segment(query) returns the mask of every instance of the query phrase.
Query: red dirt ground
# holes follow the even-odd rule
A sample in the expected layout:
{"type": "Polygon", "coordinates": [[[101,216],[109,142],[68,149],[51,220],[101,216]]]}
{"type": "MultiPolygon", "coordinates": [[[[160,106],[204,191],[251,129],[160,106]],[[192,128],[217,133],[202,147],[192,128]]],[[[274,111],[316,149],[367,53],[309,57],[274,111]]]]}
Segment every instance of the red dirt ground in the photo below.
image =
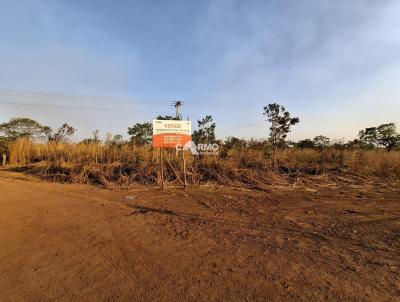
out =
{"type": "Polygon", "coordinates": [[[383,183],[366,182],[361,183],[348,179],[337,185],[287,188],[271,188],[270,192],[253,191],[241,188],[206,186],[187,190],[169,189],[163,191],[153,188],[138,187],[128,190],[105,190],[94,186],[48,183],[17,173],[0,171],[0,301],[275,301],[400,301],[400,188],[383,183]]]}

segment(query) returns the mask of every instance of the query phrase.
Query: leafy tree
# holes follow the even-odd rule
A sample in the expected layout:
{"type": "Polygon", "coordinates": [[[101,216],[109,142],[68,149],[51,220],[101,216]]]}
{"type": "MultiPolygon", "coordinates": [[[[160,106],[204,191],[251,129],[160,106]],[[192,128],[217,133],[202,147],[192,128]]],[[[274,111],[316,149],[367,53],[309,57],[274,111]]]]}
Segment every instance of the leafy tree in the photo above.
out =
{"type": "Polygon", "coordinates": [[[145,122],[147,123],[137,123],[131,127],[128,127],[128,133],[131,137],[131,141],[135,144],[142,145],[146,144],[150,144],[152,139],[153,127],[152,123],[145,122]]]}
{"type": "Polygon", "coordinates": [[[377,146],[384,146],[387,150],[391,150],[396,147],[400,144],[400,134],[396,130],[396,125],[393,123],[389,123],[387,124],[383,124],[377,127],[370,127],[360,131],[359,134],[360,141],[368,146],[372,147],[377,146]]]}
{"type": "Polygon", "coordinates": [[[353,139],[355,140],[348,141],[345,145],[346,148],[353,149],[364,148],[366,147],[364,142],[363,142],[359,139],[353,139]]]}
{"type": "Polygon", "coordinates": [[[296,146],[300,148],[313,148],[315,147],[314,142],[313,140],[309,139],[303,139],[305,140],[301,140],[297,142],[296,146]]]}
{"type": "Polygon", "coordinates": [[[111,133],[107,133],[107,135],[106,139],[105,144],[111,146],[120,146],[124,144],[123,136],[119,134],[113,136],[111,133]]]}
{"type": "Polygon", "coordinates": [[[336,141],[338,142],[334,142],[333,145],[331,142],[331,146],[334,147],[332,148],[338,150],[342,150],[347,148],[347,144],[346,144],[342,141],[336,141]]]}
{"type": "Polygon", "coordinates": [[[5,137],[13,140],[19,138],[40,138],[46,136],[51,129],[50,127],[42,125],[38,122],[29,118],[13,118],[8,122],[0,124],[0,133],[4,133],[5,137]]]}
{"type": "Polygon", "coordinates": [[[52,134],[51,128],[50,130],[49,128],[47,132],[48,140],[51,141],[60,142],[64,142],[66,141],[68,136],[72,136],[75,133],[76,129],[66,123],[64,123],[57,131],[56,133],[52,134]]]}
{"type": "Polygon", "coordinates": [[[215,132],[216,124],[217,123],[213,122],[213,119],[211,115],[207,115],[206,117],[201,120],[198,120],[198,130],[193,131],[192,139],[196,144],[199,143],[214,143],[216,139],[215,132]]]}
{"type": "Polygon", "coordinates": [[[165,115],[165,116],[160,115],[158,116],[157,116],[156,120],[181,120],[181,118],[177,118],[172,116],[165,115]]]}
{"type": "Polygon", "coordinates": [[[297,117],[292,118],[289,112],[285,108],[285,107],[280,105],[276,103],[273,103],[268,105],[263,108],[264,110],[263,115],[267,116],[267,121],[271,124],[270,128],[270,134],[269,139],[272,146],[274,150],[279,147],[286,145],[285,139],[290,131],[291,126],[295,125],[295,124],[299,123],[299,118],[297,117]]]}
{"type": "Polygon", "coordinates": [[[387,150],[391,150],[400,144],[400,135],[396,130],[396,125],[393,123],[389,123],[387,124],[383,124],[377,127],[377,141],[378,145],[384,146],[387,150]]]}
{"type": "Polygon", "coordinates": [[[319,136],[314,137],[313,142],[315,146],[315,147],[319,148],[323,148],[328,146],[329,145],[331,141],[330,140],[328,137],[321,135],[317,135],[319,136]]]}
{"type": "Polygon", "coordinates": [[[124,142],[123,137],[121,134],[116,134],[113,139],[112,142],[114,144],[119,145],[123,143],[124,142]]]}
{"type": "Polygon", "coordinates": [[[247,145],[247,143],[245,139],[240,139],[236,137],[227,137],[227,138],[224,143],[225,147],[226,147],[229,149],[236,148],[240,149],[241,148],[245,148],[247,145]]]}
{"type": "Polygon", "coordinates": [[[378,135],[377,131],[377,127],[370,127],[360,131],[358,135],[361,143],[362,142],[365,146],[371,147],[374,147],[377,143],[377,135],[378,135]]]}

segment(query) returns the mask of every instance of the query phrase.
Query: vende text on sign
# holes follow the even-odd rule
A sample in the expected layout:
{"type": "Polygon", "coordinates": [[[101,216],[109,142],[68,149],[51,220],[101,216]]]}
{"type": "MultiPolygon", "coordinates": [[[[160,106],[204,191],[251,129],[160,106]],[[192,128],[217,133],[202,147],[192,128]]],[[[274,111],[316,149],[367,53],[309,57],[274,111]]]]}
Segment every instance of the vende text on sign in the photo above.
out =
{"type": "Polygon", "coordinates": [[[183,146],[189,141],[191,141],[191,121],[166,120],[153,120],[153,147],[170,148],[175,148],[179,144],[183,146]]]}

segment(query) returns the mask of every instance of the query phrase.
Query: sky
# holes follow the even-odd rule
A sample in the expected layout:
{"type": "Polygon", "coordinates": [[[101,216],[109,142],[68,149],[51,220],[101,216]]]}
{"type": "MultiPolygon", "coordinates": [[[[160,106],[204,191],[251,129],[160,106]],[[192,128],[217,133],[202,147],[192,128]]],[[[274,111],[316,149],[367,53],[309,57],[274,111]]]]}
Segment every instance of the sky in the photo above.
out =
{"type": "Polygon", "coordinates": [[[300,117],[300,123],[293,128],[289,138],[295,140],[323,135],[339,140],[354,139],[360,129],[394,121],[400,127],[400,0],[342,0],[265,1],[203,0],[194,1],[174,0],[121,1],[55,0],[0,0],[0,123],[19,116],[29,117],[55,128],[66,122],[78,129],[75,140],[87,137],[97,128],[104,138],[107,132],[126,135],[127,127],[139,122],[151,121],[159,114],[174,115],[174,108],[169,105],[176,100],[183,100],[182,115],[195,123],[209,113],[217,123],[217,137],[222,138],[229,136],[263,138],[268,136],[268,126],[262,114],[264,105],[274,102],[284,105],[293,115],[300,117]],[[26,105],[28,104],[53,105],[59,107],[26,105]]]}

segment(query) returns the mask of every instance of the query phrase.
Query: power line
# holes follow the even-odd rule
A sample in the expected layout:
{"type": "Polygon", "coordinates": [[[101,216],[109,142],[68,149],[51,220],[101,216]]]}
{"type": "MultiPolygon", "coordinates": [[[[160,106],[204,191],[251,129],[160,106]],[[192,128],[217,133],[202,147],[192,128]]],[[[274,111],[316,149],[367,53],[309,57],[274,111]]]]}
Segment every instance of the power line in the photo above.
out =
{"type": "Polygon", "coordinates": [[[116,99],[128,101],[131,101],[132,99],[125,97],[105,96],[94,95],[82,94],[69,93],[57,92],[44,91],[32,90],[26,90],[6,89],[0,89],[0,91],[8,93],[24,94],[31,95],[37,95],[41,96],[45,95],[55,97],[59,96],[68,97],[87,97],[99,99],[116,99]]]}
{"type": "Polygon", "coordinates": [[[50,100],[57,101],[63,101],[67,100],[72,101],[91,102],[106,103],[127,103],[137,105],[153,105],[162,106],[167,104],[161,101],[147,100],[141,99],[143,100],[131,99],[133,98],[120,97],[88,95],[80,94],[64,93],[48,92],[40,91],[18,90],[4,89],[0,89],[0,96],[14,97],[21,98],[37,98],[50,100]]]}
{"type": "Polygon", "coordinates": [[[70,106],[62,105],[44,104],[24,103],[17,103],[0,101],[1,104],[14,105],[28,106],[47,107],[63,108],[78,109],[90,110],[111,111],[122,111],[150,113],[154,113],[159,114],[158,112],[152,111],[140,110],[136,110],[120,108],[106,108],[96,107],[70,106]]]}
{"type": "MultiPolygon", "coordinates": [[[[97,107],[75,106],[60,105],[46,104],[23,103],[17,103],[0,101],[0,104],[12,105],[23,106],[46,107],[61,108],[76,109],[83,110],[87,110],[110,111],[122,111],[129,112],[146,113],[150,113],[158,115],[162,115],[160,112],[143,110],[138,110],[119,108],[105,108],[97,107]]],[[[218,120],[218,118],[215,122],[219,124],[229,124],[237,126],[241,126],[248,127],[257,126],[261,124],[261,121],[256,123],[245,123],[234,121],[222,120],[218,120]]]]}
{"type": "Polygon", "coordinates": [[[4,98],[13,99],[20,99],[25,100],[23,99],[36,100],[42,100],[58,102],[63,102],[67,101],[70,102],[93,103],[111,103],[115,104],[116,103],[136,105],[157,106],[166,106],[166,104],[160,103],[140,102],[142,103],[130,101],[112,100],[111,99],[107,100],[87,99],[83,99],[57,96],[57,97],[34,95],[25,95],[7,94],[0,92],[0,97],[4,98]]]}
{"type": "MultiPolygon", "coordinates": [[[[2,89],[0,87],[0,97],[10,97],[23,100],[24,98],[37,99],[43,99],[47,101],[55,101],[59,102],[66,101],[102,103],[122,103],[134,105],[144,105],[148,106],[150,105],[165,106],[169,103],[154,103],[149,101],[141,103],[136,102],[139,100],[122,97],[99,96],[83,94],[65,93],[40,91],[28,90],[2,89]]],[[[0,100],[0,104],[22,106],[46,107],[75,109],[86,110],[111,111],[123,111],[132,112],[151,113],[160,115],[160,112],[143,110],[139,110],[120,108],[109,108],[86,106],[73,106],[54,104],[43,104],[27,102],[18,102],[18,103],[0,100]]],[[[173,101],[169,105],[176,108],[176,117],[180,116],[180,112],[179,110],[182,105],[191,104],[200,104],[186,101],[173,101]]],[[[220,120],[216,119],[217,123],[248,126],[255,126],[260,124],[260,122],[254,123],[246,123],[234,121],[220,120]]]]}
{"type": "Polygon", "coordinates": [[[74,102],[84,102],[105,103],[121,103],[139,105],[162,105],[160,104],[155,104],[137,103],[133,103],[129,101],[111,100],[112,99],[107,100],[103,100],[83,99],[67,97],[58,96],[36,95],[28,95],[12,94],[0,92],[0,97],[11,99],[20,99],[41,100],[60,102],[66,102],[64,101],[74,102]]]}

